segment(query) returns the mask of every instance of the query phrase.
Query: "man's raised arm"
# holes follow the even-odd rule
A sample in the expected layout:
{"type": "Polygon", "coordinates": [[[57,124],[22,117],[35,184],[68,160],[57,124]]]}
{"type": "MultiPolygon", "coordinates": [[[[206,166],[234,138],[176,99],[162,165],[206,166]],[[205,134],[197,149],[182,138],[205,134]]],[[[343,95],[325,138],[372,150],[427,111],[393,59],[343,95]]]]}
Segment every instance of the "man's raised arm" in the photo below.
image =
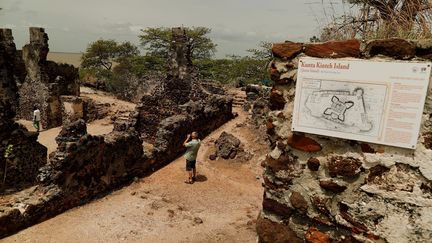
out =
{"type": "Polygon", "coordinates": [[[189,138],[190,140],[191,134],[188,134],[183,144],[184,147],[186,147],[186,143],[187,145],[189,138]]]}

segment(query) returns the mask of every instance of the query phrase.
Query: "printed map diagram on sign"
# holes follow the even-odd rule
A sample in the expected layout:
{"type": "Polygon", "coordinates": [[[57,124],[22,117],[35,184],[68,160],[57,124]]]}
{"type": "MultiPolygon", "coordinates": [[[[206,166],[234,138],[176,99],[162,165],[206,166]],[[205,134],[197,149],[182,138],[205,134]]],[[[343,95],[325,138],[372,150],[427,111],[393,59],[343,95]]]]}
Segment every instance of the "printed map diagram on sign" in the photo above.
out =
{"type": "Polygon", "coordinates": [[[294,101],[291,130],[295,132],[300,132],[359,141],[370,143],[381,144],[411,149],[415,149],[417,145],[426,97],[432,67],[432,63],[424,62],[409,62],[374,60],[346,59],[332,59],[303,57],[299,59],[294,101]]]}
{"type": "Polygon", "coordinates": [[[303,116],[299,117],[299,123],[306,127],[311,127],[315,129],[329,130],[347,133],[361,134],[365,136],[371,136],[375,137],[379,135],[381,121],[384,111],[384,107],[387,90],[387,86],[383,84],[376,84],[360,83],[344,81],[324,80],[304,79],[300,95],[301,99],[300,102],[303,116]]]}

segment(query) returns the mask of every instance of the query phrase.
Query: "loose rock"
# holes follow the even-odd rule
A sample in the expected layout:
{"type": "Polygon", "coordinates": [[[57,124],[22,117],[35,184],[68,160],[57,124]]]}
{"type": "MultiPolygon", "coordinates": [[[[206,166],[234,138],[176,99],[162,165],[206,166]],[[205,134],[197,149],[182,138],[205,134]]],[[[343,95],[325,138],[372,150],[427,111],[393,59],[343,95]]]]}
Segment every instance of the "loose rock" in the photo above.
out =
{"type": "Polygon", "coordinates": [[[240,146],[240,140],[233,135],[225,132],[222,132],[222,133],[219,138],[215,141],[217,151],[217,155],[224,159],[226,159],[231,158],[232,160],[236,156],[240,146]]]}

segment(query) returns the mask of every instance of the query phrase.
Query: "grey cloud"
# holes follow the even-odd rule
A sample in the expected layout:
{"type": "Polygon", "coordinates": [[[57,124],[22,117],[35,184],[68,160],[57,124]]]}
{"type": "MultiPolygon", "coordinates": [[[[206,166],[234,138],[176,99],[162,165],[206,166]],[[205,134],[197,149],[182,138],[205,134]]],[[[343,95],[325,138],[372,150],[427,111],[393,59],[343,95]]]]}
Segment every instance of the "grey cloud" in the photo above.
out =
{"type": "Polygon", "coordinates": [[[210,36],[212,39],[225,41],[229,42],[246,41],[248,40],[248,37],[244,34],[246,33],[241,32],[218,30],[213,30],[210,36]]]}
{"type": "Polygon", "coordinates": [[[18,12],[22,10],[22,7],[21,6],[23,1],[21,0],[14,0],[16,1],[12,1],[12,3],[8,6],[7,4],[6,7],[5,6],[4,11],[14,12],[18,12]]]}
{"type": "MultiPolygon", "coordinates": [[[[68,51],[77,52],[84,51],[89,43],[101,38],[122,41],[130,41],[138,45],[138,36],[141,28],[164,26],[205,26],[212,29],[211,37],[218,45],[217,57],[222,57],[226,54],[245,54],[244,50],[255,47],[262,41],[282,41],[290,39],[299,41],[306,40],[311,36],[317,33],[316,22],[310,7],[305,4],[305,0],[275,0],[270,1],[254,0],[187,0],[179,1],[161,0],[157,1],[149,0],[131,0],[125,1],[103,0],[78,0],[74,1],[64,0],[1,0],[1,7],[5,8],[0,13],[0,27],[8,26],[13,28],[15,38],[18,43],[25,43],[28,39],[28,32],[27,27],[34,25],[45,27],[50,37],[50,49],[54,51],[68,51]],[[6,9],[15,9],[12,12],[6,9]]],[[[313,9],[318,13],[321,11],[313,9]]]]}

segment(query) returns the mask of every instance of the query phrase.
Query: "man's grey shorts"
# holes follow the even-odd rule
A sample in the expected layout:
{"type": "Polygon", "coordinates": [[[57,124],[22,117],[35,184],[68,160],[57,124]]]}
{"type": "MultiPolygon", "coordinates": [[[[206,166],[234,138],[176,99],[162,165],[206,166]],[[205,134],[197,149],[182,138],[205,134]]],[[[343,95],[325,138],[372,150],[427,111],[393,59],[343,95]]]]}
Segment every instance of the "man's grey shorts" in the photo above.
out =
{"type": "Polygon", "coordinates": [[[196,160],[191,161],[187,160],[186,161],[186,171],[191,171],[196,168],[196,160]]]}

